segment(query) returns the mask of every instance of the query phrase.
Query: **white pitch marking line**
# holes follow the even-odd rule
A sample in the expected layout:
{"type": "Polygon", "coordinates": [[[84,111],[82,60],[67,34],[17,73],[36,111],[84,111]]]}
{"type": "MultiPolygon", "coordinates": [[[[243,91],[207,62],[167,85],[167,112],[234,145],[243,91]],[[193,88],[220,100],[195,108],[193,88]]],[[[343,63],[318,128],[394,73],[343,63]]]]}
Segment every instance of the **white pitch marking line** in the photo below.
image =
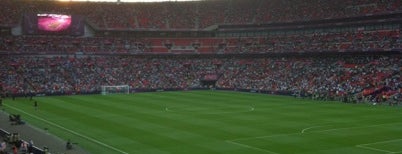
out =
{"type": "Polygon", "coordinates": [[[269,138],[273,137],[286,136],[299,134],[301,133],[290,133],[288,134],[279,134],[273,135],[263,136],[251,137],[245,138],[241,138],[230,140],[231,141],[236,141],[247,140],[256,139],[269,138]]]}
{"type": "Polygon", "coordinates": [[[363,128],[373,127],[387,125],[397,124],[401,124],[402,122],[397,122],[395,123],[388,123],[380,124],[372,125],[362,126],[350,127],[338,128],[323,130],[311,131],[312,133],[321,132],[334,131],[348,129],[363,128]]]}
{"type": "Polygon", "coordinates": [[[365,149],[369,149],[370,150],[383,152],[388,153],[394,153],[396,152],[381,149],[374,148],[361,145],[356,145],[356,147],[365,149]]]}
{"type": "Polygon", "coordinates": [[[363,144],[356,145],[356,147],[368,149],[376,151],[380,151],[389,153],[393,153],[393,154],[397,153],[401,153],[402,151],[396,152],[386,150],[375,148],[369,147],[367,146],[377,144],[388,143],[398,141],[402,140],[402,139],[394,139],[392,140],[388,140],[384,141],[376,142],[371,143],[363,144]]]}
{"type": "MultiPolygon", "coordinates": [[[[322,127],[326,126],[330,126],[328,125],[320,125],[318,126],[314,126],[306,128],[301,131],[301,133],[296,133],[280,134],[271,135],[263,136],[252,137],[244,138],[240,138],[232,140],[231,141],[249,140],[252,139],[267,138],[275,137],[284,136],[295,135],[303,133],[306,133],[307,130],[314,128],[322,127]]],[[[313,132],[317,132],[315,131],[310,131],[313,132]]]]}
{"type": "MultiPolygon", "coordinates": [[[[251,112],[255,110],[255,108],[251,106],[250,105],[249,110],[245,111],[238,111],[228,112],[224,112],[210,113],[203,113],[206,114],[223,114],[236,113],[240,113],[251,112]]],[[[167,107],[166,106],[164,110],[168,112],[173,112],[176,110],[171,110],[167,107]]]]}
{"type": "Polygon", "coordinates": [[[252,146],[248,146],[250,145],[243,144],[236,142],[228,140],[226,140],[226,142],[236,145],[247,148],[255,150],[264,152],[272,154],[280,154],[278,153],[264,149],[259,148],[252,146]]]}
{"type": "Polygon", "coordinates": [[[376,142],[364,144],[358,144],[362,146],[371,145],[384,143],[388,143],[396,141],[398,141],[402,140],[402,137],[401,139],[397,139],[382,141],[376,142]]]}
{"type": "Polygon", "coordinates": [[[320,125],[318,126],[314,126],[306,128],[301,131],[301,133],[305,133],[306,131],[314,128],[318,128],[328,126],[330,125],[320,125]]]}
{"type": "MultiPolygon", "coordinates": [[[[388,123],[373,125],[364,126],[350,127],[338,128],[323,130],[309,131],[308,133],[314,133],[325,132],[341,130],[348,129],[362,128],[373,127],[387,125],[398,124],[402,123],[402,122],[398,122],[396,123],[388,123]]],[[[301,134],[300,132],[296,133],[280,134],[279,134],[263,136],[250,137],[244,138],[240,138],[229,140],[231,141],[235,141],[246,140],[262,138],[268,138],[272,137],[285,136],[301,134]]],[[[327,125],[321,125],[322,127],[325,126],[329,126],[327,125]]],[[[306,133],[308,132],[304,132],[306,133]]]]}
{"type": "Polygon", "coordinates": [[[6,104],[6,106],[23,113],[27,115],[37,119],[45,122],[52,125],[64,130],[81,137],[93,142],[101,145],[118,152],[124,154],[128,154],[128,153],[111,146],[101,142],[97,140],[86,136],[71,130],[57,124],[44,119],[28,113],[24,111],[14,107],[10,106],[6,104]]]}

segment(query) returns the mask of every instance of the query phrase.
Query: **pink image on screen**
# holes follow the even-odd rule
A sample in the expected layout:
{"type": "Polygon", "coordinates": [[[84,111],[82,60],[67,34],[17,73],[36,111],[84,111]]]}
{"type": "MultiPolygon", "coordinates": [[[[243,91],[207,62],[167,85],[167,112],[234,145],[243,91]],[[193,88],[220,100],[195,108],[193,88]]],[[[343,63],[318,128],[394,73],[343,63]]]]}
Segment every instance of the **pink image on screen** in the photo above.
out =
{"type": "Polygon", "coordinates": [[[71,16],[67,15],[53,14],[38,14],[38,28],[39,30],[50,31],[54,32],[61,31],[65,30],[69,28],[71,24],[71,16]]]}

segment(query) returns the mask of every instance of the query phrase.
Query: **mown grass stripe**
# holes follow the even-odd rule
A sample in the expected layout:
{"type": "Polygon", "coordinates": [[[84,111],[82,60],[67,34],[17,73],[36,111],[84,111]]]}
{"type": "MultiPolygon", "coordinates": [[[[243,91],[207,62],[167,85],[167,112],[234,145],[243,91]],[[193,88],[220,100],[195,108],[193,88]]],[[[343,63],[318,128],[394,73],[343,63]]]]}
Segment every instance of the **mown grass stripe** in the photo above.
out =
{"type": "MultiPolygon", "coordinates": [[[[400,109],[386,106],[371,106],[359,104],[355,105],[336,102],[326,102],[298,99],[291,97],[221,91],[186,91],[184,92],[171,92],[139,93],[127,95],[106,95],[39,97],[34,98],[39,102],[39,110],[35,111],[31,102],[19,98],[14,102],[7,99],[5,103],[47,120],[69,128],[129,153],[155,153],[159,154],[174,153],[265,153],[264,150],[282,153],[336,153],[340,151],[350,150],[354,153],[366,153],[368,149],[359,148],[354,145],[389,140],[401,134],[401,124],[394,124],[402,122],[400,109]],[[256,109],[251,112],[227,113],[252,105],[256,109]],[[382,124],[384,123],[395,123],[388,125],[365,128],[330,130],[329,129],[347,128],[382,124]],[[303,129],[323,125],[330,125],[307,129],[304,133],[300,133],[303,129]],[[204,114],[208,112],[221,112],[226,114],[204,114]],[[244,146],[240,146],[226,141],[234,141],[244,146]],[[171,108],[173,112],[165,112],[166,107],[171,108]],[[283,136],[279,135],[297,133],[297,135],[283,136]],[[275,136],[267,139],[261,136],[275,136]],[[250,140],[242,140],[247,138],[255,138],[250,140]],[[252,148],[258,148],[263,150],[257,150],[252,148]]],[[[94,153],[101,153],[106,148],[99,148],[90,143],[81,145],[94,153]]],[[[62,130],[46,125],[52,133],[60,134],[66,136],[62,130]]],[[[42,124],[36,118],[27,118],[35,124],[42,124]]],[[[87,141],[77,138],[73,138],[81,143],[87,141]]],[[[384,143],[388,147],[393,148],[391,144],[384,143]]]]}
{"type": "Polygon", "coordinates": [[[120,153],[127,154],[129,154],[126,152],[109,145],[97,140],[86,136],[69,129],[64,127],[60,125],[49,121],[26,112],[17,108],[13,107],[9,105],[5,105],[8,107],[25,114],[38,120],[40,120],[47,123],[64,130],[69,132],[73,134],[88,140],[92,142],[96,143],[100,145],[108,148],[120,153]]]}

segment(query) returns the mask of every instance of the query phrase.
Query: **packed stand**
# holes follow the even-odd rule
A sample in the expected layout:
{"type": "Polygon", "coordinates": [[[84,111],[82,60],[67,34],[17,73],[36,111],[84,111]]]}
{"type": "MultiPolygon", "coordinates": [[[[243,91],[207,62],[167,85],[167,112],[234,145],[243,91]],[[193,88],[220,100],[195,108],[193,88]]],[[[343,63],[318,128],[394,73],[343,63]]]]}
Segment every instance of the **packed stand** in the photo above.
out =
{"type": "Polygon", "coordinates": [[[191,58],[154,58],[150,57],[140,58],[128,56],[94,56],[88,57],[54,56],[44,56],[22,57],[18,56],[4,57],[1,70],[2,88],[10,94],[44,93],[49,94],[75,94],[98,93],[103,85],[128,85],[133,89],[184,89],[205,87],[202,81],[206,76],[217,76],[216,87],[226,89],[246,89],[260,91],[266,91],[279,94],[290,93],[322,99],[338,99],[346,97],[352,100],[382,102],[383,97],[391,98],[401,94],[402,86],[401,68],[402,60],[400,55],[392,56],[369,56],[330,58],[332,57],[306,58],[201,58],[197,59],[191,58]]]}
{"type": "Polygon", "coordinates": [[[144,43],[146,41],[142,39],[130,38],[115,38],[109,37],[105,38],[101,37],[94,37],[82,38],[63,36],[9,36],[5,37],[0,37],[0,51],[7,52],[15,53],[50,54],[68,54],[83,53],[87,54],[100,53],[116,54],[133,53],[143,53],[147,51],[147,48],[144,43]]]}
{"type": "Polygon", "coordinates": [[[4,136],[0,136],[1,141],[0,142],[0,154],[11,154],[25,153],[29,154],[34,153],[43,153],[43,150],[41,150],[34,146],[32,141],[28,142],[21,139],[20,140],[20,135],[17,133],[3,134],[4,133],[9,133],[7,132],[1,132],[4,136]]]}
{"type": "Polygon", "coordinates": [[[168,88],[181,89],[195,87],[199,87],[199,76],[210,73],[217,73],[212,62],[204,60],[186,60],[177,61],[173,59],[137,58],[114,56],[99,56],[82,58],[68,57],[42,57],[11,57],[7,58],[2,61],[3,66],[1,76],[3,83],[3,88],[10,93],[26,94],[32,92],[38,93],[59,94],[90,93],[100,91],[101,85],[117,85],[128,84],[135,89],[164,89],[168,88]],[[193,67],[193,63],[198,64],[193,67]]]}
{"type": "Polygon", "coordinates": [[[337,1],[313,0],[300,1],[296,0],[247,0],[249,1],[239,0],[201,1],[195,2],[174,2],[152,3],[123,3],[125,4],[116,3],[68,2],[63,3],[50,1],[21,1],[3,0],[0,9],[0,25],[6,25],[11,26],[17,24],[22,13],[43,13],[45,12],[75,14],[86,16],[90,24],[102,29],[201,29],[218,24],[256,24],[282,22],[305,21],[362,16],[378,14],[385,14],[400,11],[402,7],[400,0],[347,0],[340,3],[337,1]]]}
{"type": "Polygon", "coordinates": [[[185,38],[147,38],[103,37],[92,37],[82,38],[62,36],[14,36],[0,37],[0,52],[23,53],[30,53],[34,54],[41,53],[46,53],[50,54],[55,53],[70,54],[80,52],[86,54],[114,54],[163,53],[185,52],[190,53],[223,53],[227,54],[234,53],[266,53],[307,52],[329,52],[358,51],[383,51],[398,50],[402,49],[402,40],[399,29],[393,30],[360,31],[352,32],[326,33],[316,33],[293,35],[270,35],[263,37],[246,37],[242,38],[230,37],[185,38]]]}
{"type": "Polygon", "coordinates": [[[223,75],[218,82],[219,86],[224,88],[251,89],[259,91],[269,91],[274,93],[287,92],[293,92],[294,94],[313,97],[317,99],[344,99],[346,96],[348,100],[361,101],[374,101],[382,102],[379,99],[385,95],[388,97],[395,95],[400,95],[402,88],[401,68],[402,60],[398,57],[366,57],[333,58],[293,58],[271,59],[247,59],[240,61],[236,61],[223,75]],[[362,93],[368,90],[371,92],[362,93]]]}

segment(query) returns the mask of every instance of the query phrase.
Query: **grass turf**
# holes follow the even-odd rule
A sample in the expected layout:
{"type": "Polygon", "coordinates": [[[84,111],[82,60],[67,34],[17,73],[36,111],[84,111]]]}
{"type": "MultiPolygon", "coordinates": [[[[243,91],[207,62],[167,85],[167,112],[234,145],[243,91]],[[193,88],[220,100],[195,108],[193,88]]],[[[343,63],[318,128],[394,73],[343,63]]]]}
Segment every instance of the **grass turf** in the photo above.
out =
{"type": "Polygon", "coordinates": [[[35,97],[39,105],[38,111],[33,106],[33,102],[19,97],[16,101],[5,100],[5,107],[8,112],[21,114],[25,121],[40,128],[46,128],[50,132],[64,139],[70,139],[90,152],[95,154],[110,153],[122,154],[127,153],[156,154],[177,153],[189,154],[224,153],[236,154],[299,153],[330,153],[334,154],[345,153],[377,154],[392,153],[402,153],[402,115],[400,107],[376,106],[361,104],[345,104],[337,102],[321,102],[282,96],[220,91],[189,91],[185,92],[166,92],[144,93],[125,95],[107,95],[35,97]]]}

